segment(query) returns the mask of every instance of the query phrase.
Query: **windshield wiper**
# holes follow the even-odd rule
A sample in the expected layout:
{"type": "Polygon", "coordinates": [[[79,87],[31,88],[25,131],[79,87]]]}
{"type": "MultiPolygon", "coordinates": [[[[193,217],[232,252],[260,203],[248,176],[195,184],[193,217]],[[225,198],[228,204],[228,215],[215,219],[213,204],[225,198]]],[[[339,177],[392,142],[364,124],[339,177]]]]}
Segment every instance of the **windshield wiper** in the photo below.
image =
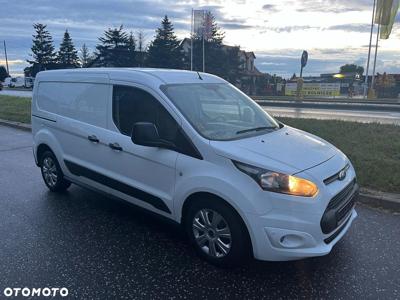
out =
{"type": "Polygon", "coordinates": [[[275,129],[278,127],[272,126],[261,126],[263,127],[248,128],[250,129],[241,130],[236,132],[236,134],[238,134],[254,131],[258,131],[271,129],[275,129]]]}

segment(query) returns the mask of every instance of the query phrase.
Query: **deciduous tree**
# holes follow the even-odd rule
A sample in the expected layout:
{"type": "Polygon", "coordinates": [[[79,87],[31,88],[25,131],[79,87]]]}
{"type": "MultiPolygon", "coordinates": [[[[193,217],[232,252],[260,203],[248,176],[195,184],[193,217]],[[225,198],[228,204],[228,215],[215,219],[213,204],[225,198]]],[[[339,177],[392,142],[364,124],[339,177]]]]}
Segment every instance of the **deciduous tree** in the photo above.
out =
{"type": "MultiPolygon", "coordinates": [[[[239,56],[240,46],[232,47],[223,46],[224,33],[220,29],[216,21],[214,16],[211,12],[207,12],[205,16],[205,23],[207,27],[204,36],[205,71],[205,72],[214,74],[223,78],[235,84],[240,76],[241,71],[240,66],[241,62],[239,56]]],[[[203,34],[193,35],[193,69],[197,71],[203,71],[203,34]]],[[[186,57],[186,64],[190,65],[190,50],[189,50],[186,57]]]]}
{"type": "Polygon", "coordinates": [[[362,75],[364,72],[364,68],[362,66],[358,66],[355,64],[346,64],[340,67],[340,73],[356,73],[360,75],[362,75]]]}

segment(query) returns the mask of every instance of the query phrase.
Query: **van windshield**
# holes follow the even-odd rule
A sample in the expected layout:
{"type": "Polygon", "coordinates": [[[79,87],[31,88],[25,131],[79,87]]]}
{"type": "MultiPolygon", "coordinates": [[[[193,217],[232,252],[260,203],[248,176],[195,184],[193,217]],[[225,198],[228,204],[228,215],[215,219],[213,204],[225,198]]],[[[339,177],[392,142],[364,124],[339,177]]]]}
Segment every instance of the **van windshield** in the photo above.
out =
{"type": "Polygon", "coordinates": [[[198,83],[194,84],[174,84],[161,86],[161,89],[180,111],[199,134],[208,139],[213,140],[233,140],[266,133],[270,131],[279,129],[279,124],[258,105],[252,100],[244,94],[229,84],[225,83],[198,83]]]}

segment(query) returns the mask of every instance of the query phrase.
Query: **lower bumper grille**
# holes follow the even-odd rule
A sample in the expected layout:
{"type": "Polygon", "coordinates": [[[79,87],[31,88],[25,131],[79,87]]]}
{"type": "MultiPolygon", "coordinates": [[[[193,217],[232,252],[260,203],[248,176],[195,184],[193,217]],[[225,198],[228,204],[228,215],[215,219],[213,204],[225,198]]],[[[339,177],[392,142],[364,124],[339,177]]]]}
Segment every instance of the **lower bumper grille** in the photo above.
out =
{"type": "Polygon", "coordinates": [[[344,189],[331,199],[325,211],[321,220],[321,228],[323,233],[327,234],[333,231],[338,227],[343,224],[347,217],[351,211],[355,203],[355,199],[358,194],[358,186],[355,179],[347,185],[344,189]]]}
{"type": "Polygon", "coordinates": [[[350,221],[350,216],[345,222],[345,224],[333,234],[327,238],[325,239],[324,240],[325,243],[328,244],[334,240],[343,230],[346,226],[349,221],[350,221]]]}

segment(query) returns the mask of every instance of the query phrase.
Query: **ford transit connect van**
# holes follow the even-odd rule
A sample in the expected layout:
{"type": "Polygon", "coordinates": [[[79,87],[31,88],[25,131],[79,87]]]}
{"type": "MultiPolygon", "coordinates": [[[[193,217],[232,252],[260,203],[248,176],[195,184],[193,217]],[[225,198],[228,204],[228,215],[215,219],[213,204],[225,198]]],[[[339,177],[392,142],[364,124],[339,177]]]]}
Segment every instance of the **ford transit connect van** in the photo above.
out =
{"type": "Polygon", "coordinates": [[[185,71],[158,69],[94,69],[44,71],[37,75],[33,93],[32,110],[32,128],[34,139],[34,156],[48,188],[55,192],[64,191],[73,183],[111,194],[182,224],[198,254],[208,261],[218,265],[238,264],[251,256],[261,260],[279,261],[326,255],[348,230],[357,214],[353,206],[358,189],[354,168],[346,156],[329,143],[313,135],[280,123],[239,90],[220,78],[209,74],[185,71]]]}

